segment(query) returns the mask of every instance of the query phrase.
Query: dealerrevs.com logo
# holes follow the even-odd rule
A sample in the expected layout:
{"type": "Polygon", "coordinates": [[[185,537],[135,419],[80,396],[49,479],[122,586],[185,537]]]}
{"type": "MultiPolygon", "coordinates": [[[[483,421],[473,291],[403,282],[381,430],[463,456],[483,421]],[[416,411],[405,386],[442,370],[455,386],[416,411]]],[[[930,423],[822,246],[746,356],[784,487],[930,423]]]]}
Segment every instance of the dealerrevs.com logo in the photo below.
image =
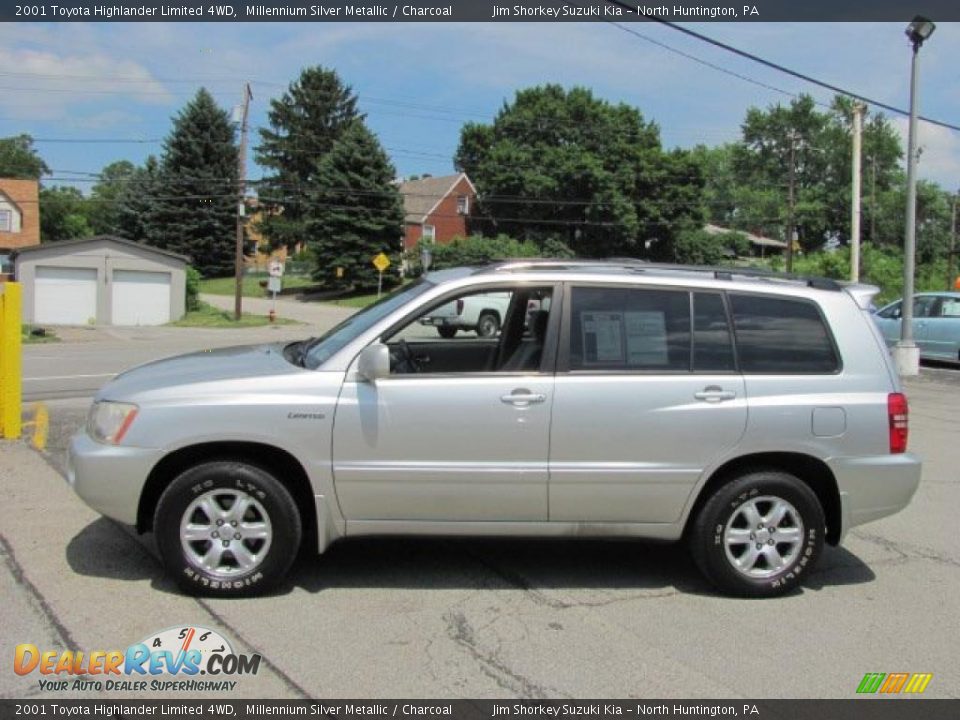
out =
{"type": "Polygon", "coordinates": [[[238,683],[237,676],[257,675],[262,657],[258,654],[239,654],[234,652],[228,640],[214,630],[196,626],[183,626],[165,629],[129,646],[124,650],[65,651],[40,649],[36,645],[27,643],[15,646],[14,672],[21,676],[39,675],[38,686],[41,691],[90,691],[95,692],[114,691],[136,693],[147,691],[179,691],[188,692],[211,691],[233,691],[238,683]]]}

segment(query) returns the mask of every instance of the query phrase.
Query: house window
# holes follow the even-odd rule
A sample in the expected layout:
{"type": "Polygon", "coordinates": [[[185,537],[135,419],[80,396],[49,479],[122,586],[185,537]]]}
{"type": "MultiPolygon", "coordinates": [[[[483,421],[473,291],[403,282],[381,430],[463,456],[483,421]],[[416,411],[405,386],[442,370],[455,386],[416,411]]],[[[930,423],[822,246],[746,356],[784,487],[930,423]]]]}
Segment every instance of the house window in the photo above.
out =
{"type": "Polygon", "coordinates": [[[12,232],[12,214],[10,210],[0,210],[0,231],[7,232],[12,232]]]}
{"type": "Polygon", "coordinates": [[[422,239],[426,242],[432,243],[435,242],[435,226],[431,225],[423,225],[422,239]]]}
{"type": "Polygon", "coordinates": [[[466,195],[460,195],[457,199],[457,213],[461,215],[465,215],[469,214],[469,197],[466,195]]]}

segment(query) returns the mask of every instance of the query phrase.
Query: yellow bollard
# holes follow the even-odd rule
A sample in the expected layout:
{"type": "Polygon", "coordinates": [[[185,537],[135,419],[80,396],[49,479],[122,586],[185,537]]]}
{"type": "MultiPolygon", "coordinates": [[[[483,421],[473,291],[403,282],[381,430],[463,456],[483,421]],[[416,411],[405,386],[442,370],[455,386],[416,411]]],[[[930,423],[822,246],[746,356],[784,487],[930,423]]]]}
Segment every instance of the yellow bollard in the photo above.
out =
{"type": "Polygon", "coordinates": [[[19,439],[21,432],[21,407],[22,385],[21,350],[21,287],[19,283],[8,282],[0,284],[0,437],[7,439],[19,439]]]}

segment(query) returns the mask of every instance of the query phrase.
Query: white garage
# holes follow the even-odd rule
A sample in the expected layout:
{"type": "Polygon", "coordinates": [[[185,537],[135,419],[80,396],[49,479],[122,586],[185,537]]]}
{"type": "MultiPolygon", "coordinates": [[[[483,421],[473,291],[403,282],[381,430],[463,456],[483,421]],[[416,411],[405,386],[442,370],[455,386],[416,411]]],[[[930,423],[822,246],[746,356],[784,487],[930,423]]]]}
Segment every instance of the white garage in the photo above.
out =
{"type": "Polygon", "coordinates": [[[82,325],[97,320],[97,273],[96,269],[47,266],[37,266],[34,283],[34,323],[44,323],[82,325]]]}
{"type": "Polygon", "coordinates": [[[15,273],[23,288],[24,320],[30,323],[58,325],[108,324],[134,326],[161,325],[181,318],[185,310],[185,280],[188,258],[167,251],[111,236],[96,237],[45,244],[19,250],[15,256],[15,273]]]}
{"type": "Polygon", "coordinates": [[[113,325],[158,325],[170,322],[171,273],[130,270],[113,270],[112,295],[113,325]]]}

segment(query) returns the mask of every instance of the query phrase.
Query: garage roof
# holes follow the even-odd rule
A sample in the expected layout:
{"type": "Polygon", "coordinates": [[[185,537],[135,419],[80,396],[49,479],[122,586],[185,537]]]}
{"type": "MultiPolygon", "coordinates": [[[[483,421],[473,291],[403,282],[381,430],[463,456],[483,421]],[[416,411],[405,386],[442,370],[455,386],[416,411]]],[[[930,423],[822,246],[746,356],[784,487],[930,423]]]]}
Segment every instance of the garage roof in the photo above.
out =
{"type": "Polygon", "coordinates": [[[39,251],[63,248],[73,248],[104,241],[154,253],[189,263],[191,259],[190,257],[141,243],[110,235],[98,235],[95,236],[41,244],[25,248],[19,249],[12,253],[13,257],[17,257],[39,251]]]}

